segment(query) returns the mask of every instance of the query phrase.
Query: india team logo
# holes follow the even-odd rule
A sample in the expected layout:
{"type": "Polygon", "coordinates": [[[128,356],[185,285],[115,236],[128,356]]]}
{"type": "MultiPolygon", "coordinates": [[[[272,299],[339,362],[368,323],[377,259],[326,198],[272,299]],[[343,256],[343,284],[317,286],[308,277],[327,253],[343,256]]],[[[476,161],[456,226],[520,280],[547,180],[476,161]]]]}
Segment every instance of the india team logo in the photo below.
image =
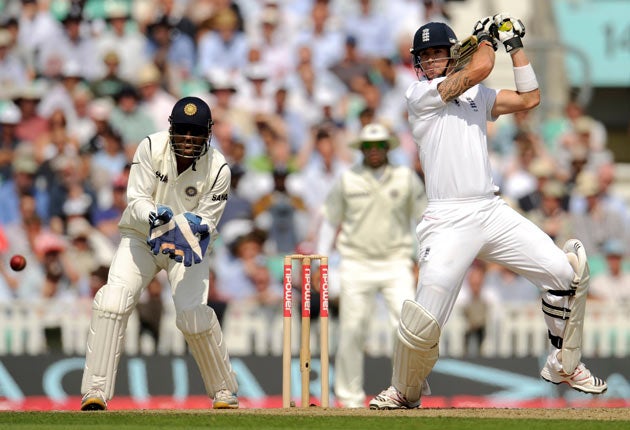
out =
{"type": "Polygon", "coordinates": [[[195,104],[191,103],[189,103],[184,106],[184,113],[189,116],[193,116],[197,112],[197,108],[195,104]]]}
{"type": "Polygon", "coordinates": [[[198,191],[195,187],[191,186],[190,186],[185,189],[185,194],[189,197],[194,197],[198,192],[198,191]]]}

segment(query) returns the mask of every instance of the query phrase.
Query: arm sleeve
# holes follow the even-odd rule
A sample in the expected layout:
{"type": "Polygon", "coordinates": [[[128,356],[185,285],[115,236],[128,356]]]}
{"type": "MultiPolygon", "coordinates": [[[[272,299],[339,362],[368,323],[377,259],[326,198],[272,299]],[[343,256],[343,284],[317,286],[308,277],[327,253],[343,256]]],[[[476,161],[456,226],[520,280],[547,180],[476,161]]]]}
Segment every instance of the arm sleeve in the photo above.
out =
{"type": "Polygon", "coordinates": [[[493,117],[491,112],[496,101],[497,96],[500,90],[491,89],[486,87],[483,85],[479,85],[479,90],[482,96],[485,103],[487,117],[488,121],[496,121],[497,117],[493,117]]]}
{"type": "Polygon", "coordinates": [[[225,209],[229,193],[231,178],[231,172],[227,163],[223,163],[218,169],[214,175],[210,177],[211,185],[199,201],[195,214],[199,215],[209,227],[209,231],[211,235],[211,243],[215,240],[218,235],[217,229],[217,225],[220,220],[225,209]]]}
{"type": "Polygon", "coordinates": [[[410,85],[405,94],[409,111],[418,116],[424,117],[431,114],[434,111],[445,106],[445,104],[440,95],[437,88],[438,84],[444,80],[444,78],[438,78],[431,81],[415,81],[410,85]]]}
{"type": "Polygon", "coordinates": [[[336,234],[336,228],[328,221],[324,218],[321,223],[318,234],[316,248],[316,252],[321,255],[331,255],[334,245],[336,234]]]}
{"type": "Polygon", "coordinates": [[[128,207],[130,210],[132,218],[135,222],[143,222],[148,223],[149,212],[157,210],[153,197],[156,187],[156,179],[152,166],[151,144],[148,137],[143,139],[136,149],[130,171],[127,192],[128,207]]]}

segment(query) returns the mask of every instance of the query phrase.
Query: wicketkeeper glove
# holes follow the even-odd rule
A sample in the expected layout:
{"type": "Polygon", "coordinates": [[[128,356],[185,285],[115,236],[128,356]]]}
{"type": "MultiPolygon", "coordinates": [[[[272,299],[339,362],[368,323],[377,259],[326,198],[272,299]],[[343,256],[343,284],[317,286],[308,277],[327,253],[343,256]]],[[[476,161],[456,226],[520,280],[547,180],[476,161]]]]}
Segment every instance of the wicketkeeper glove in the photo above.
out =
{"type": "Polygon", "coordinates": [[[150,212],[149,217],[149,222],[152,227],[156,227],[160,225],[168,223],[172,219],[173,215],[173,211],[169,206],[163,205],[158,204],[155,211],[150,212]]]}
{"type": "Polygon", "coordinates": [[[202,223],[202,218],[192,213],[188,213],[179,214],[172,218],[168,223],[151,228],[147,242],[151,248],[153,254],[157,255],[158,253],[169,254],[169,257],[180,263],[184,262],[184,266],[189,267],[202,261],[208,248],[210,239],[209,225],[202,223]]]}
{"type": "Polygon", "coordinates": [[[517,51],[523,47],[522,39],[525,35],[525,26],[519,19],[512,17],[506,13],[502,13],[494,15],[493,20],[498,32],[498,37],[505,47],[507,53],[511,54],[517,51]]]}
{"type": "Polygon", "coordinates": [[[482,41],[486,41],[490,42],[495,52],[498,46],[496,39],[497,35],[497,28],[495,23],[493,17],[487,16],[476,23],[473,29],[473,34],[477,39],[478,43],[481,43],[482,41]]]}

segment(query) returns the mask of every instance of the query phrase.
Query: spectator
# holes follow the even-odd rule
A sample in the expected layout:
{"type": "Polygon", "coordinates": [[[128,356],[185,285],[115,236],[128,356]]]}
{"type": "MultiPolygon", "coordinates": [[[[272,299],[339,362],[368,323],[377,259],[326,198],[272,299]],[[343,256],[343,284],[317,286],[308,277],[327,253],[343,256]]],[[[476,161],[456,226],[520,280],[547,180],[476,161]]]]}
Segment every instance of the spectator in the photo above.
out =
{"type": "Polygon", "coordinates": [[[76,3],[71,5],[70,10],[62,19],[63,29],[60,35],[55,35],[46,38],[36,56],[36,63],[37,69],[41,75],[51,78],[59,74],[63,65],[69,62],[75,62],[79,64],[79,72],[85,79],[92,80],[98,78],[101,73],[99,52],[95,40],[90,33],[82,28],[83,20],[82,7],[76,3]]]}
{"type": "Polygon", "coordinates": [[[96,210],[97,200],[94,191],[88,181],[86,181],[86,172],[76,167],[79,163],[77,157],[70,157],[62,155],[52,160],[51,164],[53,175],[53,180],[50,185],[50,225],[52,230],[60,234],[64,232],[64,225],[69,218],[75,216],[83,216],[92,222],[94,211],[96,210]]]}
{"type": "Polygon", "coordinates": [[[26,49],[28,57],[34,59],[37,52],[39,52],[45,44],[51,40],[57,40],[62,35],[63,31],[61,24],[55,18],[50,11],[50,3],[38,2],[38,0],[22,0],[22,5],[18,19],[18,44],[26,49]]]}
{"type": "Polygon", "coordinates": [[[23,195],[29,195],[33,197],[35,202],[35,212],[46,224],[49,218],[49,194],[44,190],[37,187],[35,181],[38,170],[38,165],[33,156],[28,150],[24,151],[23,147],[18,150],[12,163],[12,176],[8,181],[4,182],[0,185],[0,200],[2,203],[2,211],[0,211],[0,224],[7,225],[21,222],[20,200],[23,195]]]}
{"type": "Polygon", "coordinates": [[[307,141],[308,137],[308,125],[301,114],[295,109],[288,104],[289,90],[285,85],[280,85],[275,89],[273,108],[273,113],[281,118],[286,126],[288,142],[289,141],[292,153],[298,153],[307,141]]]}
{"type": "MultiPolygon", "coordinates": [[[[67,221],[66,235],[69,241],[66,251],[69,260],[72,261],[77,272],[81,277],[88,278],[93,271],[97,270],[101,266],[109,266],[112,260],[114,252],[113,244],[101,232],[96,229],[83,217],[73,217],[67,221]]],[[[81,295],[89,295],[89,291],[85,290],[80,292],[81,295]]]]}
{"type": "Polygon", "coordinates": [[[118,230],[118,224],[121,218],[123,212],[127,205],[126,193],[127,189],[127,177],[124,175],[120,175],[113,181],[112,190],[111,202],[108,206],[102,207],[98,207],[94,216],[94,226],[109,239],[112,244],[118,245],[120,241],[120,234],[118,230]]]}
{"type": "Polygon", "coordinates": [[[225,71],[218,68],[208,75],[209,91],[211,95],[214,107],[212,112],[216,112],[215,117],[219,120],[224,123],[225,128],[230,129],[230,133],[238,134],[244,139],[251,139],[255,131],[255,127],[250,105],[245,106],[239,105],[238,96],[240,90],[235,78],[225,71]]]}
{"type": "MultiPolygon", "coordinates": [[[[149,59],[148,55],[146,51],[147,40],[144,34],[137,29],[135,25],[130,25],[128,5],[120,2],[108,2],[105,4],[106,12],[106,28],[99,36],[97,40],[97,52],[98,58],[106,59],[105,64],[108,65],[107,60],[113,62],[115,58],[116,69],[118,69],[120,78],[126,81],[131,81],[136,78],[137,72],[149,59]]],[[[111,68],[106,74],[111,74],[111,68]]]]}
{"type": "Polygon", "coordinates": [[[97,98],[103,97],[110,98],[113,100],[122,89],[130,85],[130,82],[122,77],[120,73],[120,57],[113,49],[103,54],[102,59],[105,71],[98,79],[91,81],[91,88],[97,98]]]}
{"type": "Polygon", "coordinates": [[[6,182],[12,175],[12,169],[11,164],[14,157],[14,151],[20,142],[16,135],[16,127],[21,119],[21,114],[15,103],[9,102],[0,107],[0,184],[6,182]]]}
{"type": "Polygon", "coordinates": [[[149,335],[153,340],[156,347],[159,343],[160,333],[160,326],[164,307],[162,300],[162,291],[163,287],[158,277],[155,277],[147,286],[143,292],[138,302],[137,307],[140,325],[140,331],[139,335],[141,336],[145,333],[149,335]]]}
{"type": "MultiPolygon", "coordinates": [[[[522,212],[527,213],[535,209],[539,209],[542,203],[543,192],[542,191],[544,187],[549,181],[562,179],[558,172],[558,168],[553,159],[543,156],[538,156],[531,161],[528,167],[529,172],[535,179],[535,189],[519,198],[517,201],[518,207],[522,212]]],[[[563,196],[562,205],[564,209],[568,209],[568,197],[563,196]]]]}
{"type": "Polygon", "coordinates": [[[556,180],[552,180],[545,182],[540,191],[540,206],[528,212],[526,215],[528,219],[537,225],[555,241],[556,245],[561,246],[571,238],[572,227],[570,214],[563,208],[563,204],[566,194],[564,184],[556,180]]]}
{"type": "Polygon", "coordinates": [[[339,61],[343,56],[343,46],[344,36],[340,28],[337,27],[331,18],[328,2],[318,1],[313,3],[309,18],[306,24],[296,38],[296,46],[308,46],[312,47],[312,61],[313,69],[317,71],[326,70],[339,61]]]}
{"type": "Polygon", "coordinates": [[[578,176],[576,183],[575,192],[580,196],[584,197],[586,201],[586,209],[584,213],[571,213],[571,221],[573,228],[573,237],[579,237],[585,248],[589,250],[590,258],[602,257],[602,247],[605,242],[610,239],[617,238],[627,241],[627,226],[623,216],[607,205],[600,192],[599,180],[593,172],[585,171],[578,176]]]}
{"type": "Polygon", "coordinates": [[[624,269],[623,264],[627,255],[626,246],[623,241],[615,238],[604,241],[602,248],[606,261],[606,267],[604,271],[594,275],[589,289],[589,298],[607,303],[614,306],[630,304],[630,274],[624,269]]]}
{"type": "Polygon", "coordinates": [[[47,119],[42,116],[38,113],[37,108],[42,98],[44,90],[44,84],[41,81],[29,83],[26,87],[19,89],[15,95],[13,100],[20,110],[21,118],[20,122],[17,124],[15,134],[20,141],[35,142],[40,136],[48,131],[48,126],[47,119]]]}
{"type": "Polygon", "coordinates": [[[163,113],[168,112],[169,108],[174,105],[177,100],[169,93],[163,89],[163,83],[160,71],[156,65],[152,63],[145,63],[137,72],[136,85],[139,91],[142,106],[150,117],[155,125],[161,129],[169,129],[168,116],[163,113]]]}
{"type": "Polygon", "coordinates": [[[486,271],[486,263],[476,259],[471,266],[466,276],[466,281],[463,289],[467,289],[468,294],[468,298],[463,305],[462,310],[467,325],[465,335],[465,353],[467,357],[475,357],[480,355],[482,346],[485,339],[491,304],[488,299],[484,295],[484,286],[486,271]]]}
{"type": "Polygon", "coordinates": [[[516,147],[516,152],[511,162],[507,163],[502,173],[503,178],[501,188],[504,195],[510,199],[516,201],[532,192],[536,189],[536,179],[530,171],[530,167],[533,160],[544,156],[539,140],[533,133],[525,132],[520,132],[515,136],[514,140],[516,147]]]}
{"type": "Polygon", "coordinates": [[[76,117],[76,113],[73,101],[74,93],[82,84],[83,78],[79,62],[75,60],[68,60],[62,67],[59,76],[55,76],[56,81],[46,93],[38,106],[38,112],[47,119],[56,111],[61,109],[66,119],[72,120],[76,117]]]}
{"type": "Polygon", "coordinates": [[[238,17],[235,12],[228,8],[219,11],[210,19],[210,30],[200,36],[198,43],[198,68],[201,75],[206,76],[212,69],[222,69],[229,73],[237,72],[245,67],[247,59],[247,53],[249,49],[247,39],[244,33],[238,29],[238,17]]]}
{"type": "Polygon", "coordinates": [[[305,204],[301,197],[287,188],[289,172],[285,167],[276,167],[273,172],[274,187],[272,191],[261,198],[253,204],[253,214],[256,225],[268,232],[268,252],[272,254],[288,254],[293,253],[299,243],[305,239],[308,226],[309,214],[305,204]]]}
{"type": "Polygon", "coordinates": [[[15,88],[23,86],[27,83],[28,76],[26,67],[18,56],[14,52],[13,38],[9,30],[0,27],[0,81],[4,88],[15,88]]]}
{"type": "Polygon", "coordinates": [[[221,235],[223,246],[217,248],[214,270],[216,274],[216,295],[214,295],[213,300],[227,303],[250,298],[256,293],[251,276],[256,265],[256,260],[264,259],[263,246],[266,240],[266,235],[264,231],[255,228],[251,220],[233,220],[224,225],[221,235]]]}
{"type": "Polygon", "coordinates": [[[287,38],[288,34],[282,23],[282,18],[281,13],[276,6],[267,5],[261,11],[259,19],[259,34],[250,37],[255,47],[260,51],[260,63],[264,65],[269,72],[269,78],[275,81],[280,81],[284,79],[290,74],[293,67],[291,56],[293,47],[291,38],[287,38]]]}
{"type": "Polygon", "coordinates": [[[167,16],[162,16],[154,22],[147,28],[148,40],[146,47],[148,54],[148,61],[154,63],[158,68],[166,82],[165,89],[175,96],[181,94],[183,87],[183,83],[190,79],[195,71],[196,58],[194,42],[190,36],[174,29],[173,24],[167,16]]]}
{"type": "Polygon", "coordinates": [[[392,25],[382,17],[381,12],[374,8],[374,0],[359,0],[359,9],[358,13],[352,14],[345,19],[345,32],[355,38],[357,51],[364,57],[371,60],[390,57],[394,51],[394,44],[391,38],[394,33],[392,25]]]}
{"type": "Polygon", "coordinates": [[[141,140],[152,132],[155,128],[151,117],[146,110],[140,103],[140,97],[136,89],[131,86],[123,88],[116,96],[116,104],[113,109],[110,116],[110,122],[112,126],[122,137],[125,150],[128,159],[131,160],[137,146],[141,140]]]}

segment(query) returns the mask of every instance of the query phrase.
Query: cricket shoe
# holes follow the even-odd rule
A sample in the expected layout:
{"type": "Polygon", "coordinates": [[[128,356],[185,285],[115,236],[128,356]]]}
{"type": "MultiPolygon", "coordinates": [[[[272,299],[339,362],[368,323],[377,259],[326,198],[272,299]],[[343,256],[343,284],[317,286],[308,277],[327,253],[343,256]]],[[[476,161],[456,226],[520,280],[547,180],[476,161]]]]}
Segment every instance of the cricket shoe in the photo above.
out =
{"type": "Polygon", "coordinates": [[[590,372],[581,361],[572,374],[565,373],[554,352],[550,354],[545,365],[541,371],[541,377],[547,381],[556,384],[565,383],[575,390],[592,394],[603,394],[607,389],[607,383],[603,380],[592,375],[590,372]]]}
{"type": "Polygon", "coordinates": [[[394,387],[392,386],[383,391],[372,399],[369,403],[369,409],[382,410],[407,409],[416,409],[420,407],[420,400],[413,402],[408,401],[403,394],[394,387]]]}
{"type": "Polygon", "coordinates": [[[238,409],[239,405],[238,397],[233,393],[228,390],[224,389],[217,392],[214,397],[213,402],[213,409],[238,409]]]}
{"type": "Polygon", "coordinates": [[[107,403],[105,399],[104,393],[99,389],[94,389],[89,391],[83,396],[80,409],[82,411],[96,411],[107,410],[107,403]]]}

